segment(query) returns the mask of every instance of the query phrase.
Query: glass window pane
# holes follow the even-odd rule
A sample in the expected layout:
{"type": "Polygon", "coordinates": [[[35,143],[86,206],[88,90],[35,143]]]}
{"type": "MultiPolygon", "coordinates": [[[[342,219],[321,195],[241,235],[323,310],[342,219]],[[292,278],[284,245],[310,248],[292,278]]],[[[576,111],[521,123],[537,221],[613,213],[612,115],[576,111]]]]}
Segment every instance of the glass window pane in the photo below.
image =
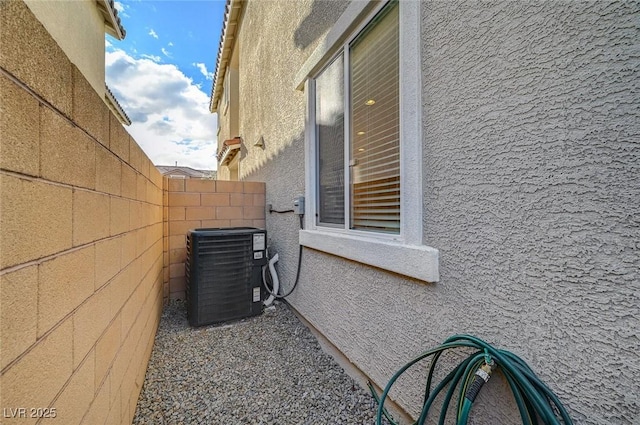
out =
{"type": "Polygon", "coordinates": [[[399,233],[400,225],[400,176],[399,143],[399,46],[398,3],[394,2],[383,10],[358,36],[350,46],[351,154],[351,228],[355,229],[399,233]]]}
{"type": "Polygon", "coordinates": [[[318,223],[344,224],[344,193],[345,189],[344,174],[344,62],[342,54],[332,62],[316,79],[316,114],[315,118],[318,154],[318,207],[318,223]]]}

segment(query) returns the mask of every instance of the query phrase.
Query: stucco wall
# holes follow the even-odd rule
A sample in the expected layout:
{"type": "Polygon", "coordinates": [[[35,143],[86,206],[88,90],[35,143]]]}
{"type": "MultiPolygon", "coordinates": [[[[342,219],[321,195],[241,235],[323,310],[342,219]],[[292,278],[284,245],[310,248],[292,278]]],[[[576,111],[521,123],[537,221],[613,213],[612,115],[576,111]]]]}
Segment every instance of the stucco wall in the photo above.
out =
{"type": "Polygon", "coordinates": [[[0,389],[0,406],[3,410],[2,424],[32,424],[45,413],[56,418],[43,420],[64,424],[130,423],[136,408],[161,311],[163,270],[162,177],[81,73],[22,1],[0,2],[0,389]]]}
{"type": "MultiPolygon", "coordinates": [[[[241,46],[239,64],[240,73],[239,90],[240,105],[239,118],[239,129],[244,142],[240,167],[241,179],[266,182],[266,203],[279,210],[292,208],[294,196],[304,193],[304,143],[305,93],[295,90],[294,76],[301,66],[346,7],[347,2],[281,1],[262,1],[247,4],[244,12],[243,29],[238,36],[241,46]],[[253,146],[261,136],[264,141],[264,148],[253,146]],[[274,34],[274,37],[262,37],[256,42],[255,34],[274,34]]],[[[266,215],[270,253],[279,252],[279,269],[285,273],[285,285],[292,281],[296,271],[299,219],[291,214],[280,215],[275,213],[266,215]]]]}
{"type": "MultiPolygon", "coordinates": [[[[316,46],[322,36],[327,33],[337,18],[347,6],[347,2],[301,0],[293,2],[267,0],[245,5],[240,32],[237,36],[232,64],[239,68],[239,83],[238,98],[231,101],[238,106],[238,134],[231,134],[231,112],[224,113],[224,100],[220,101],[219,121],[221,129],[220,138],[242,136],[243,144],[240,154],[239,178],[266,181],[260,177],[264,172],[275,172],[273,182],[275,186],[267,196],[276,209],[280,204],[290,207],[296,193],[304,193],[304,171],[301,167],[304,160],[304,147],[303,142],[305,99],[304,93],[294,90],[294,76],[316,46]],[[292,149],[295,155],[277,160],[274,164],[289,164],[284,168],[262,166],[281,155],[292,155],[292,149]],[[272,39],[255,38],[258,33],[275,34],[272,39]],[[264,143],[264,148],[254,146],[262,136],[264,143]],[[287,178],[281,178],[279,173],[295,173],[287,178]],[[251,28],[244,32],[243,27],[251,28]]],[[[218,172],[221,179],[229,179],[228,168],[223,166],[218,172]]]]}
{"type": "Polygon", "coordinates": [[[36,17],[43,25],[72,62],[82,73],[97,93],[103,98],[105,91],[105,57],[104,53],[105,37],[105,30],[104,19],[99,11],[95,0],[55,1],[31,0],[24,1],[36,17]]]}
{"type": "MultiPolygon", "coordinates": [[[[440,282],[429,285],[305,248],[300,283],[289,302],[365,373],[382,386],[405,361],[456,333],[471,333],[522,356],[566,404],[577,424],[634,423],[640,415],[639,357],[639,273],[640,147],[638,23],[638,4],[546,2],[534,5],[508,1],[478,7],[477,3],[424,2],[422,8],[424,183],[424,241],[440,251],[440,282]]],[[[317,38],[300,36],[304,30],[324,34],[341,12],[335,2],[248,2],[240,38],[260,41],[245,44],[241,57],[241,131],[248,143],[241,169],[245,179],[266,181],[266,202],[277,208],[290,208],[293,196],[304,191],[304,94],[293,90],[293,76],[316,45],[317,38]],[[252,147],[253,140],[264,135],[265,151],[252,147]]],[[[294,280],[297,256],[297,222],[292,216],[266,215],[271,247],[280,253],[280,276],[286,287],[294,280]]],[[[499,378],[492,381],[473,414],[480,424],[515,423],[517,414],[499,378]]],[[[423,381],[417,375],[400,384],[394,398],[415,414],[423,381]]]]}
{"type": "Polygon", "coordinates": [[[451,314],[439,318],[462,330],[471,326],[488,339],[522,354],[567,402],[577,423],[636,423],[640,415],[640,385],[631,377],[638,374],[640,339],[636,331],[640,325],[639,257],[640,165],[640,107],[639,4],[549,2],[533,6],[497,4],[479,9],[473,3],[454,6],[436,2],[423,5],[425,223],[425,239],[441,250],[441,281],[437,292],[455,294],[451,304],[454,310],[464,309],[471,314],[461,318],[451,314]],[[601,365],[597,374],[583,373],[595,364],[601,365]]]}

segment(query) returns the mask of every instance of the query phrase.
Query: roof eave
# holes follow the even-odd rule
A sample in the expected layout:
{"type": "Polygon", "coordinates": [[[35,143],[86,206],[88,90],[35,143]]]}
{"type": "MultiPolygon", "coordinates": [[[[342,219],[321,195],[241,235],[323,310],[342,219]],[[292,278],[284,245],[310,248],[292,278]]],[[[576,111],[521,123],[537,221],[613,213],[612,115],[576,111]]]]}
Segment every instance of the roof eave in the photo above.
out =
{"type": "Polygon", "coordinates": [[[126,35],[126,31],[122,25],[119,17],[114,5],[114,0],[96,0],[99,9],[103,16],[105,20],[105,31],[110,35],[119,40],[123,40],[126,35]]]}
{"type": "Polygon", "coordinates": [[[238,144],[236,145],[230,145],[225,148],[222,153],[221,157],[218,162],[221,164],[219,165],[225,165],[229,163],[235,156],[239,151],[241,146],[238,144]]]}
{"type": "Polygon", "coordinates": [[[221,96],[223,83],[225,75],[226,67],[229,61],[234,48],[237,30],[240,22],[242,9],[243,9],[245,0],[227,0],[225,7],[225,13],[217,57],[216,68],[210,100],[210,111],[213,113],[217,112],[219,100],[221,96]]]}
{"type": "Polygon", "coordinates": [[[107,85],[105,83],[105,98],[108,104],[112,110],[118,118],[121,123],[128,126],[131,125],[131,121],[128,116],[115,97],[107,85]]]}

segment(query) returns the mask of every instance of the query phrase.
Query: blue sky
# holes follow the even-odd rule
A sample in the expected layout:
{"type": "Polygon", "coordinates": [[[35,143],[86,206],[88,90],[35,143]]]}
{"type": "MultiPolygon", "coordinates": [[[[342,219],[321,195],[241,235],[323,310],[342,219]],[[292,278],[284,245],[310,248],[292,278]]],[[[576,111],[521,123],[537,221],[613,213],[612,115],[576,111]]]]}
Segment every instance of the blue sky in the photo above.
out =
{"type": "Polygon", "coordinates": [[[170,165],[175,163],[200,169],[215,169],[217,117],[209,112],[208,106],[216,60],[225,4],[225,0],[183,1],[120,0],[115,4],[127,33],[123,41],[106,36],[106,81],[131,119],[132,125],[126,128],[156,165],[170,165]]]}

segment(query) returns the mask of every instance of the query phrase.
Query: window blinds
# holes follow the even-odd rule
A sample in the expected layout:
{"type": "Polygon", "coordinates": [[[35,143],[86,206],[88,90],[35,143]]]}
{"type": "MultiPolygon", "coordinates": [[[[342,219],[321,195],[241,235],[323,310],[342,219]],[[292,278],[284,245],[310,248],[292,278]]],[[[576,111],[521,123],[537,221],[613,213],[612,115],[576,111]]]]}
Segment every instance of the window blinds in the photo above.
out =
{"type": "Polygon", "coordinates": [[[356,229],[398,233],[400,228],[400,171],[399,148],[399,42],[398,3],[388,7],[369,24],[350,46],[350,89],[351,111],[350,124],[351,150],[351,185],[351,228],[356,229]]]}

